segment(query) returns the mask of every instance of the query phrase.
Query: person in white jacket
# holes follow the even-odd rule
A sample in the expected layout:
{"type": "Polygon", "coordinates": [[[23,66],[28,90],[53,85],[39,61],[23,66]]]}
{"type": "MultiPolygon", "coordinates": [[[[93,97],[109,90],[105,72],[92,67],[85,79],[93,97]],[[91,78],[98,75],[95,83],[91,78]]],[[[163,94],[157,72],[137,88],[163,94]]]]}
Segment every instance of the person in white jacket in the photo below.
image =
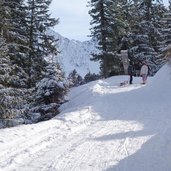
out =
{"type": "Polygon", "coordinates": [[[148,71],[148,67],[146,61],[143,61],[143,64],[140,71],[140,76],[142,76],[142,79],[143,83],[141,84],[146,84],[147,82],[148,71]]]}

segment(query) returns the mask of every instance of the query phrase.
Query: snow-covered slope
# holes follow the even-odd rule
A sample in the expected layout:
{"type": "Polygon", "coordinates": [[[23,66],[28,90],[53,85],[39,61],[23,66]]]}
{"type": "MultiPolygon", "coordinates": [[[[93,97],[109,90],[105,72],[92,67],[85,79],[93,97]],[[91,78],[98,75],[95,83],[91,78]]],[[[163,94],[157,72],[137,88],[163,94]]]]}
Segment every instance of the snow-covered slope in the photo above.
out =
{"type": "Polygon", "coordinates": [[[63,37],[59,34],[51,30],[51,34],[55,35],[55,38],[58,39],[58,43],[57,43],[60,53],[56,56],[56,60],[60,63],[63,69],[66,73],[67,75],[72,71],[73,71],[75,68],[77,72],[83,77],[89,72],[98,74],[99,72],[99,62],[95,62],[90,60],[92,52],[93,53],[97,53],[98,51],[96,47],[95,46],[95,42],[91,41],[86,41],[82,42],[75,40],[70,40],[67,38],[63,37]]]}
{"type": "Polygon", "coordinates": [[[0,130],[0,170],[5,171],[37,171],[41,170],[48,171],[122,171],[171,171],[171,107],[170,103],[171,93],[170,89],[171,85],[171,66],[165,65],[156,75],[155,77],[150,79],[147,85],[141,85],[141,78],[135,78],[132,85],[120,87],[119,83],[128,79],[128,76],[123,76],[111,77],[107,79],[95,81],[72,89],[68,96],[69,102],[62,105],[60,115],[53,119],[48,121],[32,125],[27,125],[4,129],[0,130]]]}

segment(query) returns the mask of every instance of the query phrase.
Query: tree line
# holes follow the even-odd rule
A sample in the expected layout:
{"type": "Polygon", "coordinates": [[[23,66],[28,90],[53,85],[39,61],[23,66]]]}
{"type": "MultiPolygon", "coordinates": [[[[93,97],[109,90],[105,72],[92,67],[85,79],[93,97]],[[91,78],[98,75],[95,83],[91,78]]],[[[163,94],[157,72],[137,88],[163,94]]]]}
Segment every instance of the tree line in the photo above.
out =
{"type": "Polygon", "coordinates": [[[57,41],[52,34],[48,30],[58,24],[58,19],[52,18],[49,11],[49,6],[52,0],[0,0],[0,99],[0,117],[2,124],[6,125],[5,121],[16,118],[22,118],[20,122],[28,122],[44,120],[57,114],[59,105],[63,102],[65,93],[66,93],[67,89],[64,82],[64,73],[62,72],[60,67],[56,62],[50,63],[45,60],[45,57],[52,57],[58,53],[56,46],[57,41]]]}
{"type": "MultiPolygon", "coordinates": [[[[0,0],[0,127],[13,126],[14,122],[9,121],[17,118],[17,123],[29,123],[49,119],[57,114],[59,106],[65,101],[64,97],[67,91],[68,87],[66,86],[64,74],[61,69],[59,64],[53,61],[53,57],[58,54],[57,41],[49,30],[58,24],[59,20],[51,17],[49,10],[50,5],[52,0],[0,0]],[[51,58],[53,62],[49,63],[44,57],[51,58]]],[[[171,42],[171,27],[170,23],[171,17],[171,3],[169,0],[169,6],[165,7],[161,0],[156,0],[89,0],[90,11],[89,12],[92,18],[91,23],[91,35],[98,43],[99,53],[92,55],[92,60],[100,60],[101,76],[107,77],[111,71],[117,74],[123,73],[123,68],[120,54],[121,50],[128,50],[130,61],[140,61],[146,59],[151,67],[154,74],[165,62],[163,52],[171,42]]],[[[76,86],[81,83],[82,84],[100,78],[100,76],[88,73],[82,81],[75,71],[68,76],[72,79],[72,86],[76,86]]]]}
{"type": "Polygon", "coordinates": [[[166,61],[163,55],[163,53],[167,47],[170,43],[171,37],[170,38],[171,31],[171,27],[170,23],[171,17],[171,1],[169,1],[169,6],[167,7],[163,4],[162,0],[96,0],[89,0],[89,6],[90,8],[89,13],[92,18],[91,23],[91,35],[98,43],[98,48],[101,52],[97,54],[92,54],[92,60],[100,60],[101,74],[103,77],[107,77],[111,71],[117,74],[123,73],[123,68],[120,54],[121,50],[128,50],[128,56],[130,61],[135,62],[140,62],[146,60],[152,70],[152,74],[155,74],[158,70],[166,61]]]}

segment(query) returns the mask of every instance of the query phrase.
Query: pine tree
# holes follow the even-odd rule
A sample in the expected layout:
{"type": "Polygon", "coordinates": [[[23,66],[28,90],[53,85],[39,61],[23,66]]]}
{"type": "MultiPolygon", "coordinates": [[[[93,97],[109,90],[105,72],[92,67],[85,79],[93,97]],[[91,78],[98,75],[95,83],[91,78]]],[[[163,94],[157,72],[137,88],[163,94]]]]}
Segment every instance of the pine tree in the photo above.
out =
{"type": "Polygon", "coordinates": [[[6,37],[7,37],[8,31],[10,24],[10,11],[8,7],[8,5],[7,7],[4,0],[0,0],[0,32],[1,36],[6,37]]]}
{"type": "Polygon", "coordinates": [[[10,60],[8,54],[8,48],[4,38],[1,35],[0,38],[0,83],[2,87],[10,85],[9,84],[9,74],[11,71],[10,64],[10,60]]]}
{"type": "Polygon", "coordinates": [[[24,0],[18,0],[12,1],[14,0],[7,0],[9,1],[5,1],[4,4],[6,8],[8,7],[10,18],[9,17],[10,26],[8,31],[8,35],[6,35],[7,42],[9,43],[9,47],[10,55],[13,60],[14,57],[16,62],[17,58],[21,58],[19,54],[24,53],[25,48],[27,48],[26,45],[26,37],[27,33],[26,32],[26,19],[25,21],[26,15],[26,8],[24,4],[24,0]]]}
{"type": "Polygon", "coordinates": [[[114,15],[113,8],[115,5],[113,1],[109,0],[92,0],[89,2],[91,9],[89,12],[92,18],[92,20],[90,24],[92,25],[91,31],[91,35],[98,43],[98,47],[100,51],[99,55],[98,53],[93,55],[93,60],[99,60],[101,65],[101,74],[105,77],[107,77],[113,66],[118,67],[120,62],[117,56],[116,57],[117,46],[116,46],[118,39],[119,26],[117,25],[118,23],[112,18],[116,17],[114,15]]]}
{"type": "Polygon", "coordinates": [[[40,117],[39,120],[45,120],[50,118],[58,114],[59,113],[58,109],[59,107],[65,100],[64,98],[67,91],[67,86],[65,85],[65,81],[64,74],[61,70],[60,66],[57,64],[51,63],[53,64],[47,64],[49,65],[45,68],[46,70],[45,74],[44,72],[44,77],[36,84],[35,93],[33,96],[34,101],[33,105],[34,105],[29,112],[30,116],[28,117],[30,117],[36,113],[40,113],[40,117]]]}
{"type": "Polygon", "coordinates": [[[141,0],[136,4],[137,12],[137,19],[135,20],[135,24],[132,26],[131,33],[129,36],[129,40],[130,44],[129,52],[131,60],[136,61],[140,61],[147,60],[152,72],[153,73],[156,67],[155,59],[157,56],[158,28],[157,24],[162,14],[163,7],[161,3],[159,2],[154,2],[154,4],[152,0],[141,0]]]}
{"type": "Polygon", "coordinates": [[[27,39],[28,39],[29,50],[28,61],[28,67],[29,83],[29,87],[31,87],[35,85],[36,81],[41,79],[42,71],[45,71],[45,67],[47,66],[47,62],[45,61],[44,57],[50,54],[51,53],[56,53],[57,50],[55,44],[56,41],[53,36],[49,35],[47,31],[49,29],[57,24],[58,20],[55,19],[50,17],[49,10],[49,6],[51,2],[51,0],[39,1],[41,0],[28,0],[27,2],[28,6],[27,27],[27,31],[28,35],[27,39]]]}
{"type": "Polygon", "coordinates": [[[99,60],[101,61],[101,65],[102,75],[107,75],[111,72],[116,74],[120,74],[121,73],[123,69],[121,60],[119,52],[124,49],[125,50],[129,48],[130,47],[129,43],[128,38],[131,32],[131,29],[135,22],[137,10],[133,2],[135,1],[127,0],[117,0],[119,1],[106,0],[102,1],[98,0],[93,0],[89,2],[92,9],[90,12],[89,12],[93,19],[92,20],[92,36],[95,37],[99,44],[98,48],[102,51],[101,52],[100,54],[94,54],[94,58],[93,59],[99,60]]]}
{"type": "Polygon", "coordinates": [[[24,65],[26,53],[26,49],[28,49],[26,45],[26,36],[25,38],[26,33],[26,29],[24,24],[23,23],[25,20],[25,10],[23,6],[23,1],[19,0],[15,1],[15,2],[11,0],[5,1],[0,1],[1,4],[0,11],[2,19],[2,25],[0,25],[0,28],[1,36],[6,39],[6,43],[8,47],[8,56],[9,56],[12,63],[15,67],[14,71],[16,75],[20,76],[20,79],[25,79],[25,85],[20,85],[18,84],[19,87],[27,87],[27,76],[24,70],[25,65],[24,65]]]}
{"type": "Polygon", "coordinates": [[[21,106],[27,102],[24,99],[24,94],[26,94],[26,91],[24,90],[18,89],[18,84],[21,85],[23,84],[22,80],[20,80],[20,78],[14,71],[16,67],[12,64],[10,59],[8,55],[8,46],[5,40],[1,35],[0,38],[0,97],[1,95],[0,104],[0,119],[12,119],[22,114],[24,108],[21,106]]]}
{"type": "Polygon", "coordinates": [[[23,70],[14,63],[13,63],[11,59],[12,49],[16,49],[18,41],[17,43],[18,37],[17,33],[16,36],[13,29],[16,27],[12,24],[14,23],[12,19],[12,10],[11,5],[10,7],[12,1],[8,1],[0,0],[0,53],[0,97],[1,95],[0,104],[0,117],[1,121],[4,125],[4,127],[8,126],[12,126],[14,124],[13,122],[9,122],[10,120],[8,119],[13,119],[23,114],[23,106],[26,102],[24,98],[24,96],[26,93],[24,89],[18,89],[18,87],[25,87],[24,73],[23,70]],[[13,34],[13,39],[12,37],[13,34]]]}
{"type": "Polygon", "coordinates": [[[87,73],[84,77],[84,82],[87,83],[93,81],[94,81],[100,78],[100,76],[94,73],[93,74],[89,72],[90,73],[87,73]]]}
{"type": "Polygon", "coordinates": [[[165,55],[166,55],[168,47],[170,50],[171,38],[171,23],[170,25],[171,19],[171,1],[169,1],[169,6],[167,12],[165,9],[165,12],[159,22],[159,37],[158,42],[159,40],[158,47],[158,55],[155,61],[157,64],[156,71],[158,71],[161,67],[162,66],[166,63],[167,60],[165,55]]]}
{"type": "Polygon", "coordinates": [[[80,85],[83,84],[83,80],[81,76],[79,75],[75,69],[68,75],[69,85],[71,87],[75,87],[80,85]]]}
{"type": "Polygon", "coordinates": [[[114,28],[116,42],[115,45],[117,51],[116,53],[119,58],[121,57],[120,62],[118,65],[118,72],[115,71],[117,71],[116,69],[111,71],[110,76],[124,73],[124,67],[123,60],[121,55],[121,51],[124,50],[128,51],[130,47],[129,37],[132,31],[132,28],[136,21],[137,15],[136,8],[134,5],[134,1],[130,0],[117,0],[119,1],[115,1],[113,9],[113,18],[116,28],[114,28]]]}
{"type": "MultiPolygon", "coordinates": [[[[46,115],[51,116],[58,113],[58,108],[60,104],[64,102],[64,96],[66,93],[66,88],[63,82],[64,80],[64,76],[59,66],[55,69],[53,64],[48,64],[43,57],[50,55],[55,55],[57,51],[56,46],[56,41],[53,36],[48,33],[49,29],[57,23],[57,20],[50,17],[48,10],[51,0],[39,1],[41,0],[28,0],[27,3],[23,0],[18,0],[14,1],[10,0],[4,1],[5,0],[0,0],[0,72],[0,94],[1,98],[0,109],[0,118],[4,125],[13,126],[13,122],[15,118],[21,118],[26,119],[31,117],[29,113],[33,103],[34,105],[34,109],[37,108],[41,115],[41,119],[47,119],[46,115]],[[36,86],[36,91],[31,91],[34,90],[34,86],[36,86]],[[41,91],[42,86],[44,91],[41,91]],[[8,122],[12,119],[12,122],[8,122]]],[[[24,123],[23,119],[22,123],[24,123]]]]}

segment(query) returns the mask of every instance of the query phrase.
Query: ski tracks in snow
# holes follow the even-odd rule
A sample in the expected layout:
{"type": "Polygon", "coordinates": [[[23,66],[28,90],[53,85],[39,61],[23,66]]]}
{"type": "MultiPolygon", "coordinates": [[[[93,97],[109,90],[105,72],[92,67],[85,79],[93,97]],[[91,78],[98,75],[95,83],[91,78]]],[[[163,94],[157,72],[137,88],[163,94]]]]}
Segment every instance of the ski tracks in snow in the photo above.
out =
{"type": "MultiPolygon", "coordinates": [[[[115,166],[121,161],[137,151],[148,138],[140,137],[139,139],[134,135],[137,131],[141,131],[143,128],[142,124],[129,120],[120,120],[115,113],[113,117],[111,112],[117,112],[113,106],[112,98],[117,91],[113,89],[111,85],[105,89],[103,87],[103,97],[95,96],[95,98],[103,98],[95,104],[97,109],[102,106],[105,106],[104,110],[99,111],[105,113],[104,116],[112,115],[111,119],[110,117],[103,118],[103,114],[98,118],[94,112],[97,112],[90,109],[92,108],[88,106],[73,112],[66,114],[66,117],[60,119],[38,124],[34,126],[30,126],[30,128],[34,128],[31,133],[19,137],[11,143],[1,143],[4,145],[0,147],[1,152],[0,157],[0,168],[4,171],[81,171],[100,171],[108,169],[111,166],[115,166]],[[48,123],[53,124],[49,127],[48,123]],[[34,129],[38,127],[38,130],[34,129]],[[41,127],[40,129],[37,125],[41,127]]],[[[92,93],[98,93],[99,87],[96,87],[92,93]]],[[[125,87],[125,91],[134,88],[132,87],[125,87]]],[[[126,168],[127,161],[124,166],[126,168]]],[[[123,87],[121,91],[124,91],[123,87]]],[[[121,114],[125,116],[125,113],[121,114]]],[[[32,130],[28,128],[28,131],[32,130]]]]}
{"type": "MultiPolygon", "coordinates": [[[[113,133],[119,134],[120,131],[116,128],[119,126],[125,133],[127,126],[130,130],[130,126],[134,123],[123,122],[119,121],[112,122],[114,121],[101,121],[92,124],[86,129],[81,131],[67,136],[60,139],[56,138],[52,145],[48,147],[44,150],[39,152],[33,156],[29,159],[22,165],[17,168],[17,171],[30,171],[28,170],[37,171],[37,170],[44,171],[81,171],[79,170],[85,171],[89,170],[90,171],[99,171],[107,169],[111,165],[115,165],[121,160],[128,156],[128,151],[126,148],[126,144],[129,143],[127,138],[116,136],[115,139],[113,133]]],[[[136,127],[135,123],[133,127],[136,127]]]]}
{"type": "MultiPolygon", "coordinates": [[[[32,170],[43,170],[41,171],[48,170],[76,170],[80,170],[81,164],[84,168],[87,163],[87,161],[93,153],[93,151],[96,147],[96,143],[95,143],[91,140],[94,136],[92,135],[97,135],[101,133],[102,130],[99,130],[99,127],[95,127],[94,131],[91,124],[88,130],[74,134],[72,134],[58,141],[58,139],[54,142],[52,146],[46,149],[43,153],[41,152],[32,158],[28,162],[23,165],[20,166],[21,170],[28,170],[31,168],[35,168],[32,170]]],[[[90,168],[92,167],[90,164],[90,168]]]]}
{"type": "MultiPolygon", "coordinates": [[[[133,123],[128,123],[119,121],[115,121],[100,121],[93,123],[87,127],[78,131],[69,133],[69,129],[65,136],[63,131],[61,135],[57,130],[58,128],[50,130],[45,134],[45,130],[41,132],[37,132],[42,138],[36,139],[37,134],[32,135],[31,137],[27,137],[27,139],[22,139],[9,147],[8,151],[4,151],[3,154],[0,154],[0,165],[3,171],[43,171],[78,171],[82,170],[97,171],[104,170],[111,165],[115,165],[122,159],[126,157],[124,142],[126,146],[125,138],[120,138],[118,134],[114,139],[113,134],[117,134],[121,131],[126,131],[126,127],[130,127],[133,123]],[[120,129],[117,129],[119,125],[120,129]]],[[[137,126],[134,124],[135,128],[137,126]]]]}

